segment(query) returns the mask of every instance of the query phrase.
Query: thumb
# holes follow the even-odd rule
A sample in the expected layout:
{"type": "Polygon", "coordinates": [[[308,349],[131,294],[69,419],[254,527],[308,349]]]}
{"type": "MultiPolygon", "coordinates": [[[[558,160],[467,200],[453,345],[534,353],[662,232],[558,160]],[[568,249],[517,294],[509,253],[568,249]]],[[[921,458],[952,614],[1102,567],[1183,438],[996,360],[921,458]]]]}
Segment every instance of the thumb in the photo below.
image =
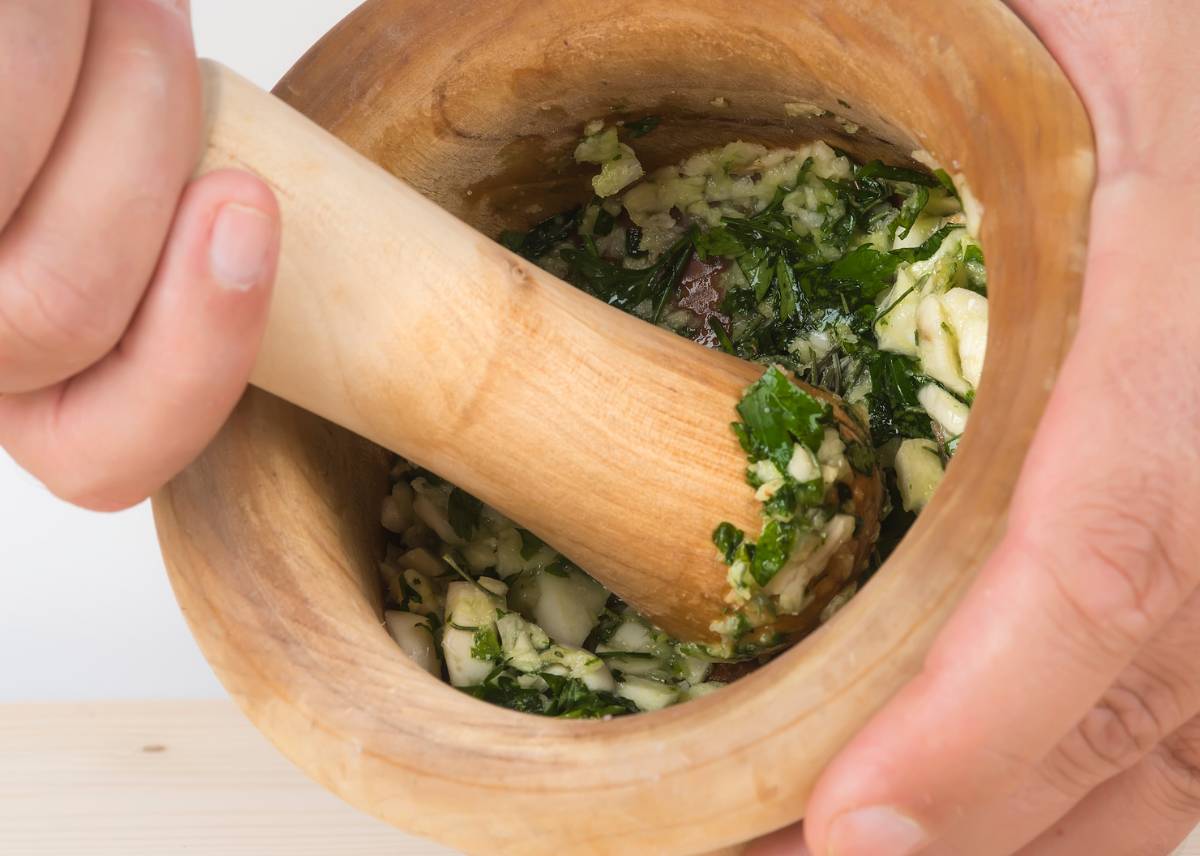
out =
{"type": "MultiPolygon", "coordinates": [[[[1200,305],[1192,290],[1178,288],[1178,258],[1165,238],[1109,234],[1121,218],[1109,216],[1137,198],[1128,185],[1097,200],[1096,227],[1080,335],[1072,349],[1030,453],[1012,508],[1008,533],[937,640],[922,670],[835,760],[816,787],[806,820],[808,841],[818,856],[902,856],[924,850],[964,817],[1009,795],[1072,730],[1111,727],[1111,720],[1088,718],[1097,701],[1200,583],[1200,545],[1189,535],[1200,506],[1200,475],[1190,435],[1200,412],[1197,349],[1187,329],[1200,305]],[[1185,343],[1175,350],[1161,346],[1165,342],[1185,343]]],[[[1084,746],[1103,752],[1103,737],[1084,733],[1084,746]]]]}

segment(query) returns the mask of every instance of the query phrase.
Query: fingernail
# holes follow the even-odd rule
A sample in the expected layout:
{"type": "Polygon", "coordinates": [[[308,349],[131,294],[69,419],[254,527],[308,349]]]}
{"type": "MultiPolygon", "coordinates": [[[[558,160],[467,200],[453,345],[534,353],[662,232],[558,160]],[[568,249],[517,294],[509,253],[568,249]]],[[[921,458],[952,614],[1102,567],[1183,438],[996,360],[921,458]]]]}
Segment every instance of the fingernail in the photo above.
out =
{"type": "Polygon", "coordinates": [[[911,856],[928,844],[928,839],[920,824],[890,808],[873,807],[848,812],[835,819],[829,833],[829,856],[911,856]]]}
{"type": "Polygon", "coordinates": [[[244,205],[230,203],[221,208],[215,220],[210,241],[210,265],[214,278],[225,288],[235,291],[248,291],[265,279],[274,242],[276,227],[274,219],[261,211],[244,205]]]}

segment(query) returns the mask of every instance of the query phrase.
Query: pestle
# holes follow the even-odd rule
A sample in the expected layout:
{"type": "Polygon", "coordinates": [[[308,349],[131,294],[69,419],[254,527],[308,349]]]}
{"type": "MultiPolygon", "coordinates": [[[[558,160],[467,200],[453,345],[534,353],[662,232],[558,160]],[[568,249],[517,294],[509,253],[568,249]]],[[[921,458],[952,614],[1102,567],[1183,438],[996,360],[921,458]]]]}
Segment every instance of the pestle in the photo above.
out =
{"type": "MultiPolygon", "coordinates": [[[[274,188],[283,212],[283,252],[266,335],[252,379],[253,385],[349,429],[446,478],[535,533],[669,633],[688,641],[712,641],[711,623],[726,611],[727,571],[711,539],[715,525],[726,520],[754,536],[761,526],[761,505],[746,482],[746,454],[729,428],[744,390],[763,374],[763,367],[702,347],[615,309],[557,279],[469,227],[278,100],[213,62],[203,63],[208,139],[199,172],[235,166],[256,173],[274,188]]],[[[862,440],[861,429],[831,394],[799,385],[831,403],[845,434],[862,440]]],[[[863,494],[861,516],[878,518],[878,489],[863,494]]],[[[812,629],[793,622],[784,633],[812,629]]]]}

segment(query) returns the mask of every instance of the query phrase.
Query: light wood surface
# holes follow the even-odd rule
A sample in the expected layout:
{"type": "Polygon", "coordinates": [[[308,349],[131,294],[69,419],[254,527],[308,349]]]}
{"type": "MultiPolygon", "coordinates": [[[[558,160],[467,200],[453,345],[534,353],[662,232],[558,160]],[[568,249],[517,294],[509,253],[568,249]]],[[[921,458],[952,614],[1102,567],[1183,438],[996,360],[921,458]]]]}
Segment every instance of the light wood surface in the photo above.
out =
{"type": "MultiPolygon", "coordinates": [[[[0,706],[0,852],[23,856],[155,856],[175,852],[214,856],[452,856],[456,852],[410,836],[350,808],[307,779],[281,757],[228,701],[204,702],[137,702],[0,706]]],[[[1200,856],[1200,830],[1175,855],[1200,856]]]]}
{"type": "Polygon", "coordinates": [[[455,852],[400,832],[349,807],[307,779],[275,751],[228,701],[161,702],[0,705],[0,853],[16,856],[156,856],[176,852],[241,856],[450,856],[455,852]]]}
{"type": "MultiPolygon", "coordinates": [[[[937,496],[884,569],[830,624],[770,665],[719,693],[668,710],[607,723],[543,720],[489,707],[435,681],[402,655],[379,624],[377,502],[386,490],[386,461],[378,448],[261,392],[249,395],[202,459],[156,499],[156,515],[173,584],[196,637],[219,676],[254,722],[301,768],[348,801],[407,830],[480,854],[691,854],[744,840],[801,818],[813,782],[831,757],[921,664],[925,650],[1001,532],[1011,489],[1075,325],[1093,174],[1092,138],[1086,115],[1065,77],[1035,38],[999,0],[959,0],[948,17],[944,0],[524,0],[371,0],[310,52],[276,90],[290,103],[441,206],[488,234],[556,209],[565,187],[588,188],[568,164],[582,121],[599,116],[663,116],[659,130],[641,140],[649,167],[678,158],[681,149],[743,138],[784,145],[823,136],[858,154],[882,153],[901,162],[921,148],[966,179],[985,209],[981,238],[991,266],[991,350],[969,430],[937,496]],[[832,111],[820,121],[790,115],[796,101],[832,111]]],[[[489,414],[468,410],[445,431],[486,432],[489,414]]],[[[590,503],[589,484],[579,484],[553,501],[590,503]]],[[[411,368],[396,364],[390,384],[408,383],[411,368]]],[[[401,418],[423,419],[416,400],[401,418]]]]}

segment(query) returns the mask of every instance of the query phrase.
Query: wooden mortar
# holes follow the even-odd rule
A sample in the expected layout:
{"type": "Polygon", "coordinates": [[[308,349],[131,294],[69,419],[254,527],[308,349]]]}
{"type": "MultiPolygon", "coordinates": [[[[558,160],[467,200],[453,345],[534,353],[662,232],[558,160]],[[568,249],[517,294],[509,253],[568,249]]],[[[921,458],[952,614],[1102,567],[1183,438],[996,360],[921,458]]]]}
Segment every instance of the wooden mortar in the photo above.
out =
{"type": "Polygon", "coordinates": [[[730,846],[797,820],[820,769],[920,665],[928,645],[1001,532],[1013,484],[1076,322],[1095,160],[1090,127],[1073,89],[1033,34],[998,0],[875,0],[637,0],[370,0],[316,45],[280,83],[276,94],[458,216],[486,232],[524,226],[587,196],[587,184],[570,156],[585,119],[663,116],[659,129],[638,141],[637,152],[651,169],[704,146],[740,139],[787,146],[821,137],[861,157],[904,163],[921,149],[965,179],[985,211],[981,236],[989,262],[991,330],[987,367],[962,446],[936,498],[880,573],[831,623],[781,658],[719,693],[678,707],[609,722],[560,722],[490,707],[439,683],[406,658],[383,630],[377,564],[383,550],[377,510],[387,488],[387,456],[381,449],[264,393],[251,390],[207,453],[154,499],[160,538],[178,600],[205,654],[228,690],[259,728],[302,769],[349,802],[407,830],[475,854],[690,854],[730,846]]]}

